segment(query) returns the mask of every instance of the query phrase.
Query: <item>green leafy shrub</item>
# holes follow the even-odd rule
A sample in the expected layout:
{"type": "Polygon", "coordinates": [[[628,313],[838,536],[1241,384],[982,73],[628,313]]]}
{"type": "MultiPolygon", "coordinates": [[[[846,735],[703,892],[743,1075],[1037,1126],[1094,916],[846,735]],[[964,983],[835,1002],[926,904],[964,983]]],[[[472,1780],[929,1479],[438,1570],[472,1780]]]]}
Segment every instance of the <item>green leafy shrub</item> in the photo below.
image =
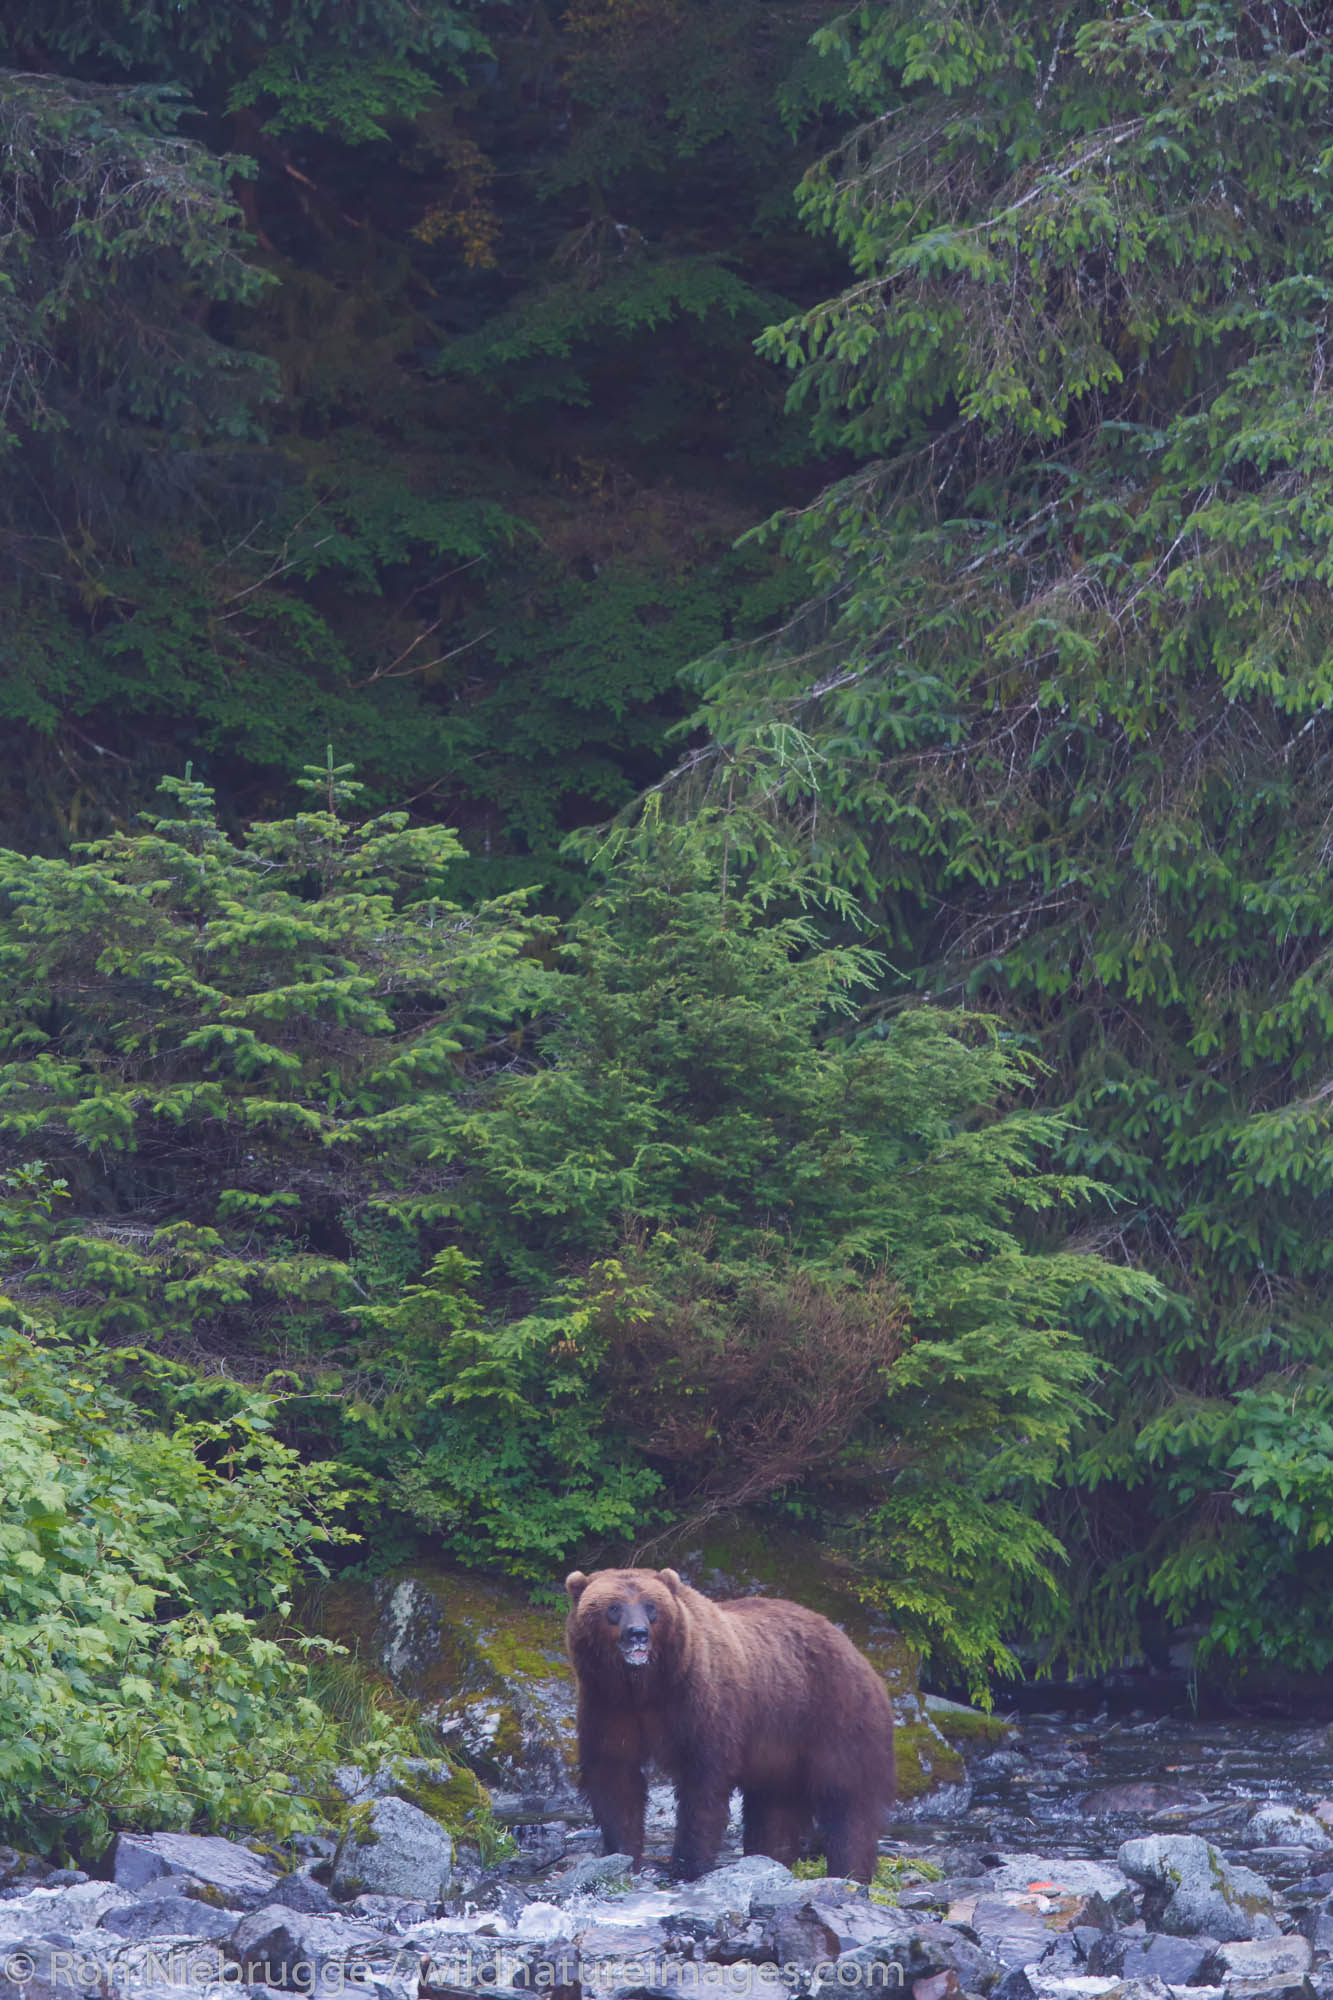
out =
{"type": "Polygon", "coordinates": [[[343,1536],[335,1521],[345,1495],[331,1468],[305,1464],[271,1437],[260,1398],[247,1417],[226,1426],[181,1423],[166,1432],[153,1427],[111,1382],[106,1357],[62,1344],[40,1345],[8,1299],[0,1298],[0,1823],[6,1836],[46,1849],[94,1853],[115,1826],[235,1826],[283,1835],[316,1821],[306,1788],[336,1752],[336,1738],[308,1694],[299,1647],[257,1624],[247,1610],[270,1611],[279,1631],[296,1575],[343,1536]]]}

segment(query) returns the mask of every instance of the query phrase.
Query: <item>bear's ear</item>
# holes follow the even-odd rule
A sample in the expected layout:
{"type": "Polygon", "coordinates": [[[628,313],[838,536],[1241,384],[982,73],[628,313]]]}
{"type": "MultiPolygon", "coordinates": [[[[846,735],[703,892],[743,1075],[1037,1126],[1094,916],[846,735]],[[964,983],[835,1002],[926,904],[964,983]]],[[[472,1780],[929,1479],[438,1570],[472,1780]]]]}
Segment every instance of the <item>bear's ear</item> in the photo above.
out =
{"type": "Polygon", "coordinates": [[[567,1575],[565,1587],[572,1604],[576,1606],[589,1581],[588,1577],[584,1572],[577,1570],[567,1575]]]}
{"type": "Polygon", "coordinates": [[[673,1595],[679,1594],[682,1587],[681,1579],[678,1573],[673,1569],[668,1568],[660,1571],[659,1575],[673,1595]]]}

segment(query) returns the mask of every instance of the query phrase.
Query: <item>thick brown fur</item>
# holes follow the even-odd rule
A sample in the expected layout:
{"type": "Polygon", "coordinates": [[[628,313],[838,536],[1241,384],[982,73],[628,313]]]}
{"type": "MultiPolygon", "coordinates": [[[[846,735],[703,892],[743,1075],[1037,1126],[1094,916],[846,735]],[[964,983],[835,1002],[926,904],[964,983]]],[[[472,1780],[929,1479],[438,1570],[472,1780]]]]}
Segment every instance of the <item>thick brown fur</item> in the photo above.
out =
{"type": "Polygon", "coordinates": [[[568,1576],[567,1650],[578,1683],[579,1773],[608,1850],[643,1860],[647,1773],[654,1765],[675,1784],[678,1812],[672,1868],[690,1880],[714,1866],[724,1836],[731,1793],[743,1791],[744,1852],[765,1854],[790,1865],[813,1826],[818,1825],[830,1873],[871,1879],[882,1814],[894,1794],[893,1716],[883,1679],[833,1623],[791,1601],[757,1598],[714,1602],[683,1583],[675,1571],[631,1568],[568,1576]]]}

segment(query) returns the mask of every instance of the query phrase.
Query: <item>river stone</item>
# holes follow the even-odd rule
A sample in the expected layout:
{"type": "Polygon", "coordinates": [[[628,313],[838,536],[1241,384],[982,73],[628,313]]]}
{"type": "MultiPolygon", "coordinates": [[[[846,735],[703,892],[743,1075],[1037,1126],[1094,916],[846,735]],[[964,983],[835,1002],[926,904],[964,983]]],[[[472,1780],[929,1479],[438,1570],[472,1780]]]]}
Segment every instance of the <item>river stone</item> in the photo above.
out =
{"type": "Polygon", "coordinates": [[[831,2000],[838,1994],[845,2000],[849,1992],[872,1995],[900,1993],[904,1986],[952,1970],[962,1988],[972,1993],[993,1987],[997,1971],[996,1961],[950,1926],[914,1926],[907,1937],[846,1950],[810,1983],[811,2000],[831,2000]]]}
{"type": "Polygon", "coordinates": [[[354,1896],[351,1906],[353,1913],[366,1921],[373,1922],[390,1931],[401,1931],[429,1919],[433,1915],[434,1906],[412,1898],[368,1892],[354,1896]]]}
{"type": "Polygon", "coordinates": [[[336,1897],[349,1898],[360,1893],[402,1896],[436,1907],[448,1891],[452,1872],[453,1851],[451,1837],[440,1824],[418,1808],[392,1795],[360,1808],[349,1823],[335,1855],[331,1886],[336,1897]]]}
{"type": "Polygon", "coordinates": [[[1162,1934],[1139,1936],[1121,1934],[1100,1937],[1088,1953],[1088,1971],[1094,1974],[1112,1974],[1134,1980],[1157,1978],[1169,1985],[1185,1985],[1194,1982],[1217,1948],[1215,1939],[1191,1938],[1162,1934]]]}
{"type": "Polygon", "coordinates": [[[217,1890],[227,1905],[244,1911],[256,1908],[267,1898],[280,1872],[274,1865],[238,1843],[216,1836],[199,1836],[169,1832],[145,1835],[119,1834],[114,1852],[113,1879],[120,1888],[137,1891],[167,1876],[184,1876],[217,1890]]]}
{"type": "Polygon", "coordinates": [[[86,1881],[66,1888],[37,1887],[0,1902],[0,1935],[13,1938],[28,1936],[43,1937],[51,1933],[87,1929],[100,1923],[107,1913],[117,1908],[133,1905],[138,1899],[132,1892],[116,1884],[102,1881],[86,1881]]]}
{"type": "Polygon", "coordinates": [[[1129,1887],[1124,1870],[1108,1862],[1076,1857],[1053,1857],[1027,1852],[1003,1854],[998,1866],[988,1870],[985,1887],[991,1891],[1012,1891],[1028,1895],[1039,1893],[1058,1898],[1099,1896],[1111,1907],[1122,1901],[1129,1887]]]}
{"type": "Polygon", "coordinates": [[[1050,1933],[1036,1908],[1001,1896],[982,1895],[968,1908],[966,1901],[950,1913],[970,1925],[982,1946],[1006,1969],[1025,1965],[1039,1957],[1050,1941],[1050,1933]]]}
{"type": "Polygon", "coordinates": [[[555,1883],[548,1886],[548,1892],[556,1901],[564,1901],[573,1895],[625,1890],[629,1889],[633,1858],[627,1853],[613,1853],[602,1856],[583,1856],[555,1883]]]}
{"type": "Polygon", "coordinates": [[[508,1829],[519,1851],[519,1859],[527,1867],[540,1870],[552,1866],[564,1858],[568,1850],[568,1830],[562,1821],[518,1823],[508,1829]]]}
{"type": "Polygon", "coordinates": [[[1121,1785],[1101,1788],[1085,1794],[1080,1801],[1081,1810],[1094,1817],[1125,1815],[1145,1816],[1160,1812],[1186,1810],[1206,1803],[1205,1794],[1193,1788],[1149,1782],[1130,1782],[1121,1785]]]}
{"type": "Polygon", "coordinates": [[[1316,1952],[1323,1956],[1333,1952],[1333,1900],[1326,1899],[1309,1910],[1303,1916],[1300,1928],[1316,1952]]]}
{"type": "Polygon", "coordinates": [[[168,1937],[201,1940],[219,1940],[230,1935],[241,1917],[240,1911],[220,1909],[196,1899],[170,1894],[161,1898],[141,1900],[109,1910],[99,1921],[103,1929],[128,1940],[142,1941],[168,1937]]]}
{"type": "Polygon", "coordinates": [[[809,1967],[838,1957],[840,1950],[839,1934],[827,1920],[828,1912],[809,1901],[795,1909],[784,1909],[762,1922],[761,1930],[760,1962],[773,1962],[783,1966],[809,1967]]]}
{"type": "Polygon", "coordinates": [[[756,1899],[764,1900],[782,1896],[795,1879],[791,1871],[782,1864],[762,1855],[751,1855],[707,1872],[681,1890],[678,1905],[683,1914],[714,1919],[726,1914],[748,1920],[756,1899]]]}
{"type": "Polygon", "coordinates": [[[396,1956],[396,1944],[371,1925],[339,1915],[308,1915],[276,1904],[251,1911],[237,1926],[227,1945],[228,1956],[240,1963],[246,1980],[277,1986],[291,1985],[308,1992],[356,1985],[375,1959],[382,1963],[396,1956]],[[322,1978],[322,1967],[337,1968],[335,1979],[322,1978]],[[297,1968],[309,1968],[308,1975],[297,1968]]]}
{"type": "Polygon", "coordinates": [[[1333,1834],[1316,1816],[1285,1805],[1271,1803],[1263,1806],[1252,1816],[1245,1829],[1244,1838],[1250,1844],[1256,1846],[1296,1846],[1323,1850],[1333,1847],[1333,1834]]]}
{"type": "Polygon", "coordinates": [[[1116,1858],[1125,1874],[1149,1887],[1144,1916],[1163,1931],[1186,1936],[1206,1934],[1223,1941],[1270,1937],[1278,1931],[1273,1897],[1267,1883],[1251,1870],[1230,1864],[1201,1837],[1192,1835],[1153,1835],[1123,1843],[1116,1858]]]}
{"type": "Polygon", "coordinates": [[[291,1910],[312,1914],[336,1914],[338,1905],[328,1889],[306,1871],[296,1871],[279,1878],[272,1886],[266,1899],[267,1905],[278,1904],[291,1910]]]}
{"type": "Polygon", "coordinates": [[[1260,1995],[1266,1993],[1284,1993],[1291,1989],[1300,1989],[1308,1979],[1312,1964],[1312,1947],[1306,1938],[1297,1935],[1221,1943],[1216,1953],[1216,1964],[1223,1976],[1228,1994],[1260,1995]]]}
{"type": "Polygon", "coordinates": [[[1035,1990],[1025,1970],[1020,1967],[1009,1970],[991,1990],[990,2000],[1036,2000],[1035,1990]]]}

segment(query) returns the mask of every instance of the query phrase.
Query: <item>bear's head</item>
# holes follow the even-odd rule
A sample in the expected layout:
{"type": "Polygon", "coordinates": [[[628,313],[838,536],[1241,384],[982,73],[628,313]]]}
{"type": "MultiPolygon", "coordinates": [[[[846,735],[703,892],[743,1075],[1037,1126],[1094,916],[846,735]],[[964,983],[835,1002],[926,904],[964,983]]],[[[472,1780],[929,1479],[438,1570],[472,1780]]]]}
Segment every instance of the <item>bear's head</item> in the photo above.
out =
{"type": "Polygon", "coordinates": [[[566,1589],[572,1605],[566,1632],[571,1656],[581,1675],[598,1680],[625,1675],[631,1680],[655,1678],[655,1671],[671,1665],[678,1650],[681,1625],[681,1580],[675,1571],[628,1568],[595,1572],[591,1577],[578,1570],[566,1577],[566,1589]]]}

